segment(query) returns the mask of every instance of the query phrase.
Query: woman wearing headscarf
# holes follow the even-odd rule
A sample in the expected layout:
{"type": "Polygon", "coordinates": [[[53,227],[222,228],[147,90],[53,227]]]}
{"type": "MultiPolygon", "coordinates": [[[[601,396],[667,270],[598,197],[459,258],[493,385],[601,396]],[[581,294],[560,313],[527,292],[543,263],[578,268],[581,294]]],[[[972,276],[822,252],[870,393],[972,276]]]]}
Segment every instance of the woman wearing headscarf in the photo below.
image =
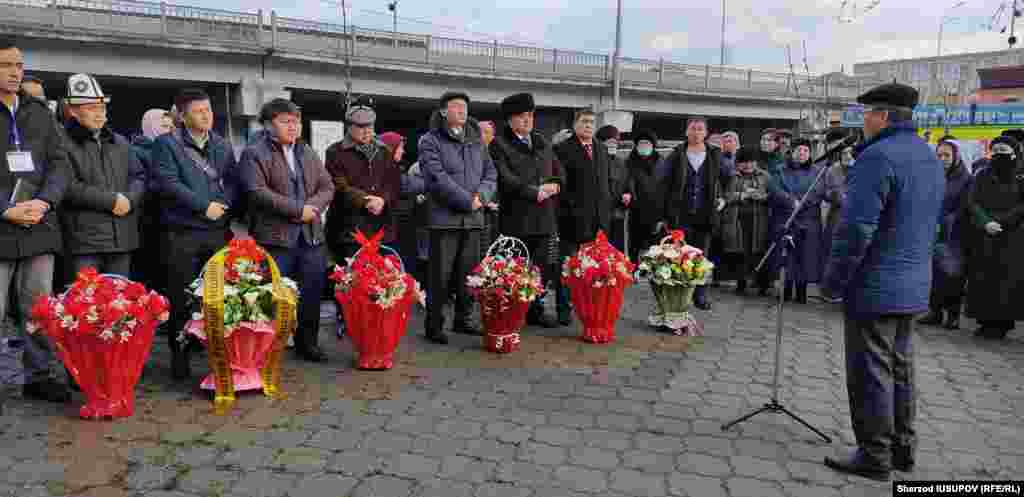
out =
{"type": "Polygon", "coordinates": [[[933,278],[929,306],[931,311],[918,322],[925,325],[944,325],[949,329],[959,329],[961,308],[966,282],[966,277],[963,268],[963,257],[962,246],[964,202],[973,180],[961,156],[959,143],[953,140],[943,140],[937,145],[936,152],[945,169],[946,185],[942,208],[938,221],[938,236],[933,257],[933,278]]]}
{"type": "Polygon", "coordinates": [[[815,181],[822,167],[811,163],[811,145],[808,140],[800,138],[793,141],[793,159],[789,160],[784,168],[778,181],[774,181],[769,193],[774,218],[787,220],[801,199],[807,194],[806,202],[802,205],[790,228],[794,245],[787,248],[789,259],[785,261],[786,275],[784,294],[784,300],[807,303],[807,284],[818,282],[821,278],[823,261],[823,233],[821,205],[825,195],[824,183],[819,181],[815,187],[815,181]]]}
{"type": "MultiPolygon", "coordinates": [[[[724,254],[724,279],[734,276],[737,282],[736,292],[743,295],[746,291],[748,278],[754,270],[767,249],[768,233],[768,196],[767,189],[772,177],[769,173],[759,168],[757,162],[759,154],[756,149],[743,146],[735,156],[736,173],[725,195],[727,203],[722,216],[722,241],[724,254]]],[[[766,295],[771,282],[766,271],[757,274],[757,285],[762,295],[766,295]]]]}
{"type": "Polygon", "coordinates": [[[980,326],[975,335],[983,338],[1002,339],[1014,326],[1014,321],[1024,319],[1024,309],[1019,298],[1024,290],[1024,260],[1020,256],[1024,251],[1024,173],[1020,167],[1021,155],[1019,142],[1007,135],[993,139],[991,165],[976,176],[968,194],[966,215],[975,227],[969,246],[970,267],[968,276],[967,315],[977,320],[980,326]]]}
{"type": "MultiPolygon", "coordinates": [[[[140,219],[140,253],[160,255],[160,240],[163,230],[158,221],[160,209],[159,195],[155,183],[156,176],[155,165],[152,159],[152,151],[156,138],[171,131],[173,127],[173,119],[167,110],[153,108],[144,113],[141,123],[142,133],[132,139],[132,150],[146,172],[146,197],[140,219]]],[[[144,283],[157,290],[163,289],[163,270],[148,257],[133,257],[131,271],[133,279],[144,283]]],[[[158,255],[157,260],[162,260],[158,255]]]]}

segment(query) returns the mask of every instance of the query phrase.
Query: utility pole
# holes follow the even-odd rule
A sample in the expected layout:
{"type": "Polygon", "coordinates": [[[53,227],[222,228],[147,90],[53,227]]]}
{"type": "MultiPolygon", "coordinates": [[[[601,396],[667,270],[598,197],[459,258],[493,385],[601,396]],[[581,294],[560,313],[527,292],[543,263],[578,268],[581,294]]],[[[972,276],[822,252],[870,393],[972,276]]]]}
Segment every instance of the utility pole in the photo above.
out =
{"type": "Polygon", "coordinates": [[[394,47],[397,47],[397,7],[398,1],[394,0],[388,4],[388,9],[392,12],[393,16],[393,41],[394,47]]]}
{"type": "Polygon", "coordinates": [[[720,63],[720,67],[724,68],[725,62],[725,51],[726,43],[725,39],[726,19],[726,0],[722,0],[722,12],[721,35],[721,44],[720,63]]]}
{"type": "Polygon", "coordinates": [[[345,0],[341,0],[340,7],[342,12],[343,28],[345,32],[345,38],[346,46],[345,53],[346,81],[345,80],[346,89],[344,111],[346,113],[351,103],[352,86],[351,65],[351,59],[352,43],[354,43],[354,38],[353,34],[349,28],[347,21],[347,11],[345,0]]]}
{"type": "Polygon", "coordinates": [[[615,46],[613,58],[613,110],[618,110],[620,102],[621,82],[621,71],[620,60],[622,37],[622,0],[617,0],[617,14],[616,23],[615,46]]]}

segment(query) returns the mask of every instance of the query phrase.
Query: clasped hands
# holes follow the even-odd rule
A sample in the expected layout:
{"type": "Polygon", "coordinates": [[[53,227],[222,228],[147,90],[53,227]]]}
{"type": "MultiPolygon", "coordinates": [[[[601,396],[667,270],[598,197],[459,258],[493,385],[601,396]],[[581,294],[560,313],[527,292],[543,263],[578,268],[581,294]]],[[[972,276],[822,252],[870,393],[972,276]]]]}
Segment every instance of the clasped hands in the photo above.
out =
{"type": "Polygon", "coordinates": [[[35,199],[27,201],[19,202],[5,210],[2,215],[4,219],[13,224],[19,225],[27,228],[40,222],[49,209],[49,204],[42,200],[35,199]]]}
{"type": "Polygon", "coordinates": [[[556,183],[544,183],[540,188],[538,192],[537,199],[537,204],[542,203],[549,198],[560,193],[560,186],[556,183]]]}

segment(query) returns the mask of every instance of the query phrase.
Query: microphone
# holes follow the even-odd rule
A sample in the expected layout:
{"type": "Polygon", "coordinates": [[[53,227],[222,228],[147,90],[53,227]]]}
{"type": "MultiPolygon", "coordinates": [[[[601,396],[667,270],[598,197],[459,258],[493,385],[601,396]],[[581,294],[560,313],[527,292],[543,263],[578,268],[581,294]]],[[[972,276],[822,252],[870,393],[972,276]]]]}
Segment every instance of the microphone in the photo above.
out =
{"type": "Polygon", "coordinates": [[[844,139],[838,144],[827,150],[820,156],[812,161],[812,164],[816,164],[831,157],[836,153],[856,143],[860,139],[856,134],[852,134],[844,139]]]}

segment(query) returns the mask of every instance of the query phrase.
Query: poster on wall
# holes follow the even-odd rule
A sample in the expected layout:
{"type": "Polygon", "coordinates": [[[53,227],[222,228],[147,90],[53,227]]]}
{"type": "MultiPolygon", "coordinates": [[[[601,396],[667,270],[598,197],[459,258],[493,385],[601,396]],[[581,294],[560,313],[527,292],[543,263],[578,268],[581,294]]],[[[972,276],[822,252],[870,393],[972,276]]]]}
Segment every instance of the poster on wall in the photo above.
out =
{"type": "Polygon", "coordinates": [[[344,123],[339,121],[310,121],[310,127],[311,145],[314,150],[322,161],[326,161],[325,154],[327,149],[333,144],[343,139],[345,135],[344,123]]]}

